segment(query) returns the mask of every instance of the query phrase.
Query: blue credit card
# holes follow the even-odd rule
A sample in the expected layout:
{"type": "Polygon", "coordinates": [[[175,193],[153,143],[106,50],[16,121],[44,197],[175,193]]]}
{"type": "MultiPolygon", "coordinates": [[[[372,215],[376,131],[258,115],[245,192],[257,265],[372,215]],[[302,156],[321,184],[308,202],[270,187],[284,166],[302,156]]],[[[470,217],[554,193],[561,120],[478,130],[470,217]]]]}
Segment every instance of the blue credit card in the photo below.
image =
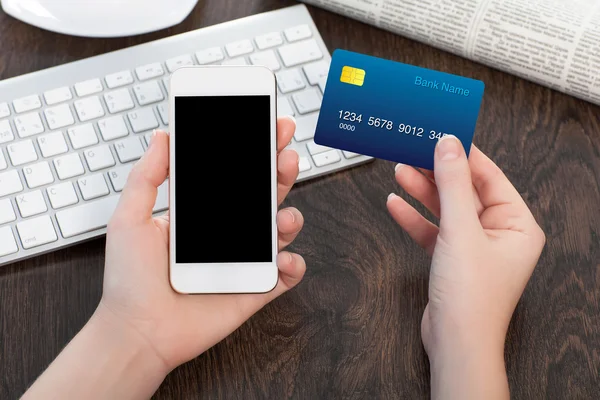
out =
{"type": "Polygon", "coordinates": [[[468,156],[484,92],[484,83],[477,80],[338,49],[333,54],[314,140],[318,144],[383,159],[432,170],[434,151],[437,141],[446,134],[452,134],[460,139],[468,156]]]}

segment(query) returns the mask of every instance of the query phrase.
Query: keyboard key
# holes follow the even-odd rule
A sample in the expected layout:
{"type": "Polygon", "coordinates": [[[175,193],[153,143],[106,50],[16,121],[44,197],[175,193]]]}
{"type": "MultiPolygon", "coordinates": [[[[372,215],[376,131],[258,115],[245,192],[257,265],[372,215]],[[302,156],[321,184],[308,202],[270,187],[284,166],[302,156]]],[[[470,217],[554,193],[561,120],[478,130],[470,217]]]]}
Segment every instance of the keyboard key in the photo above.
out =
{"type": "Polygon", "coordinates": [[[78,116],[79,120],[83,122],[104,116],[105,114],[103,107],[98,96],[91,97],[75,101],[74,106],[78,116]]]}
{"type": "Polygon", "coordinates": [[[44,161],[24,167],[23,171],[26,182],[29,188],[34,188],[48,184],[54,182],[54,178],[49,165],[47,161],[44,161]]]}
{"type": "Polygon", "coordinates": [[[108,111],[112,114],[126,110],[134,108],[135,105],[128,89],[124,87],[124,89],[115,90],[115,91],[104,94],[104,98],[108,107],[108,111]]]}
{"type": "Polygon", "coordinates": [[[304,88],[305,84],[303,80],[299,71],[294,69],[295,70],[287,70],[280,72],[276,74],[276,78],[279,89],[283,94],[287,93],[304,88]]]}
{"type": "Polygon", "coordinates": [[[164,69],[160,63],[152,63],[136,68],[136,74],[139,80],[142,81],[160,76],[164,75],[164,69]]]}
{"type": "Polygon", "coordinates": [[[342,161],[340,155],[338,151],[334,149],[329,151],[320,153],[312,156],[314,162],[317,167],[321,167],[342,161]]]}
{"type": "Polygon", "coordinates": [[[46,134],[38,137],[37,139],[39,148],[40,148],[43,157],[48,158],[60,154],[68,152],[68,147],[65,140],[62,132],[54,132],[52,133],[46,134]]]}
{"type": "Polygon", "coordinates": [[[159,86],[157,81],[152,81],[140,84],[133,87],[134,92],[138,102],[142,106],[164,100],[164,96],[159,86]]]}
{"type": "Polygon", "coordinates": [[[22,217],[25,218],[42,213],[47,211],[47,206],[45,200],[41,191],[39,190],[29,192],[16,196],[16,202],[22,217]]]}
{"type": "Polygon", "coordinates": [[[1,102],[0,105],[0,118],[4,118],[5,117],[10,116],[11,112],[7,102],[1,102]]]}
{"type": "Polygon", "coordinates": [[[19,250],[18,249],[12,230],[10,226],[0,227],[0,257],[15,253],[19,250]]]}
{"type": "Polygon", "coordinates": [[[315,61],[320,59],[324,56],[317,43],[314,39],[304,41],[283,46],[278,49],[281,59],[286,67],[290,67],[312,61],[315,61]]]}
{"type": "Polygon", "coordinates": [[[101,83],[100,79],[95,78],[81,82],[75,84],[75,89],[77,96],[81,97],[101,92],[103,89],[102,83],[101,83]]]}
{"type": "Polygon", "coordinates": [[[170,73],[173,73],[175,70],[184,66],[193,65],[194,63],[191,57],[191,56],[186,54],[186,55],[179,56],[174,58],[172,58],[166,61],[167,68],[170,73]]]}
{"type": "Polygon", "coordinates": [[[277,46],[283,43],[282,35],[278,32],[271,32],[257,37],[256,36],[255,40],[257,47],[261,50],[277,46]]]}
{"type": "Polygon", "coordinates": [[[71,178],[80,175],[84,174],[84,168],[81,161],[79,154],[75,153],[72,153],[67,155],[56,158],[53,161],[58,177],[62,180],[71,178]]]}
{"type": "Polygon", "coordinates": [[[40,108],[42,106],[41,101],[38,95],[31,95],[21,98],[17,99],[13,101],[13,106],[16,113],[21,113],[29,111],[40,108]]]}
{"type": "Polygon", "coordinates": [[[315,143],[314,141],[309,141],[311,142],[307,143],[307,148],[309,152],[309,154],[314,155],[328,151],[332,150],[332,148],[315,143]]]}
{"type": "Polygon", "coordinates": [[[300,157],[299,160],[299,172],[303,172],[311,169],[311,166],[309,161],[307,157],[300,157]]]}
{"type": "Polygon", "coordinates": [[[17,170],[11,170],[0,174],[0,197],[19,192],[23,190],[23,186],[18,173],[17,170]]]}
{"type": "Polygon", "coordinates": [[[295,115],[293,110],[289,102],[288,98],[281,97],[277,97],[277,113],[278,117],[285,116],[293,116],[295,115]]]}
{"type": "Polygon", "coordinates": [[[168,209],[169,203],[169,183],[168,179],[158,187],[157,194],[157,198],[155,204],[153,208],[153,212],[159,212],[168,209]]]}
{"type": "Polygon", "coordinates": [[[72,146],[75,150],[90,146],[98,143],[98,139],[96,133],[92,124],[88,123],[71,128],[67,130],[68,135],[71,142],[72,146]]]}
{"type": "Polygon", "coordinates": [[[121,71],[116,73],[110,74],[105,77],[106,84],[109,89],[112,89],[123,86],[133,83],[133,76],[129,70],[124,70],[126,71],[121,71]]]}
{"type": "Polygon", "coordinates": [[[168,104],[164,103],[157,106],[157,110],[164,125],[168,125],[169,123],[169,115],[168,104]]]}
{"type": "Polygon", "coordinates": [[[12,129],[9,120],[0,120],[0,144],[8,142],[14,140],[14,137],[12,129]]]}
{"type": "Polygon", "coordinates": [[[319,80],[318,85],[320,89],[322,94],[326,93],[325,92],[325,88],[327,79],[326,78],[322,78],[324,79],[319,80]]]}
{"type": "Polygon", "coordinates": [[[105,168],[110,167],[115,165],[115,161],[113,156],[108,145],[102,145],[86,150],[84,153],[90,171],[96,171],[105,168]]]}
{"type": "Polygon", "coordinates": [[[233,42],[226,45],[226,50],[229,57],[235,57],[246,54],[251,53],[254,49],[252,44],[250,40],[245,39],[239,41],[233,42]]]}
{"type": "MultiPolygon", "coordinates": [[[[56,213],[56,217],[62,234],[65,238],[71,237],[79,234],[106,227],[119,201],[120,196],[110,196],[95,201],[70,208],[56,213]]],[[[168,208],[168,181],[165,181],[158,189],[157,199],[153,210],[156,212],[164,210],[168,208]]]]}
{"type": "Polygon", "coordinates": [[[145,131],[157,128],[159,125],[155,115],[152,108],[144,108],[128,113],[128,117],[133,130],[136,133],[145,131]]]}
{"type": "Polygon", "coordinates": [[[23,248],[27,249],[53,242],[57,240],[57,235],[49,215],[44,215],[39,217],[24,221],[17,224],[17,230],[20,237],[23,248]]]}
{"type": "Polygon", "coordinates": [[[104,119],[98,121],[98,126],[103,139],[107,141],[127,136],[129,132],[124,120],[123,116],[120,115],[104,119]]]}
{"type": "Polygon", "coordinates": [[[317,89],[309,89],[292,95],[293,100],[299,113],[304,114],[315,111],[319,110],[321,105],[321,98],[318,93],[317,89]]]}
{"type": "Polygon", "coordinates": [[[167,93],[169,93],[170,87],[170,76],[168,76],[163,79],[163,84],[167,93]]]}
{"type": "Polygon", "coordinates": [[[63,104],[54,107],[50,107],[44,110],[44,114],[49,127],[52,130],[58,129],[74,124],[75,122],[73,115],[68,104],[63,104]]]}
{"type": "Polygon", "coordinates": [[[16,217],[11,201],[8,198],[0,200],[0,224],[2,224],[13,221],[17,218],[16,217]]]}
{"type": "Polygon", "coordinates": [[[236,58],[229,59],[227,60],[222,62],[221,65],[231,65],[236,66],[249,65],[244,57],[238,57],[236,58]]]}
{"type": "Polygon", "coordinates": [[[46,191],[52,207],[56,209],[62,208],[71,205],[76,204],[78,200],[75,190],[71,182],[64,182],[47,188],[46,191]]]}
{"type": "Polygon", "coordinates": [[[108,175],[111,181],[114,191],[118,192],[122,191],[126,183],[129,174],[134,164],[130,163],[131,164],[124,165],[108,171],[108,175]]]}
{"type": "Polygon", "coordinates": [[[92,199],[108,195],[109,194],[109,190],[105,180],[103,174],[96,174],[92,175],[89,175],[78,180],[78,185],[80,189],[82,196],[84,200],[92,200],[92,199]]]}
{"type": "Polygon", "coordinates": [[[145,142],[148,147],[150,146],[151,139],[153,135],[152,131],[143,135],[144,139],[145,142]]]}
{"type": "Polygon", "coordinates": [[[144,152],[140,138],[141,137],[133,136],[126,139],[119,141],[114,144],[117,155],[121,163],[126,163],[141,158],[144,152]]]}
{"type": "Polygon", "coordinates": [[[6,169],[8,166],[7,162],[3,153],[1,149],[0,150],[0,170],[6,169]]]}
{"type": "Polygon", "coordinates": [[[324,60],[308,64],[302,67],[305,74],[310,85],[318,85],[319,82],[324,79],[327,80],[328,73],[330,66],[329,62],[324,60]]]}
{"type": "Polygon", "coordinates": [[[286,38],[289,42],[293,42],[311,37],[312,33],[308,25],[304,24],[289,28],[284,31],[286,38]]]}
{"type": "Polygon", "coordinates": [[[342,152],[345,158],[349,159],[357,157],[361,155],[362,154],[346,151],[344,151],[342,152]]]}
{"type": "Polygon", "coordinates": [[[213,63],[224,59],[224,55],[220,47],[214,47],[206,49],[196,52],[196,58],[199,64],[202,65],[213,63]]]}
{"type": "Polygon", "coordinates": [[[73,207],[56,213],[57,222],[64,238],[68,238],[79,234],[106,227],[118,203],[120,196],[110,196],[103,199],[73,207]]]}
{"type": "Polygon", "coordinates": [[[44,132],[44,127],[39,114],[36,112],[26,114],[16,117],[14,121],[17,132],[21,138],[29,137],[30,136],[44,132]]]}
{"type": "Polygon", "coordinates": [[[44,99],[48,105],[52,105],[60,103],[66,101],[71,100],[73,96],[68,86],[55,89],[51,90],[44,93],[44,99]]]}
{"type": "Polygon", "coordinates": [[[29,139],[18,142],[12,144],[7,146],[7,150],[13,166],[17,166],[28,163],[34,161],[38,159],[32,140],[29,139]]]}
{"type": "Polygon", "coordinates": [[[275,54],[272,50],[267,50],[267,51],[256,53],[249,56],[250,62],[254,65],[259,65],[264,66],[272,70],[272,71],[276,71],[280,69],[280,65],[275,54]]]}
{"type": "Polygon", "coordinates": [[[318,120],[318,112],[304,117],[297,118],[297,124],[296,131],[293,137],[298,141],[302,141],[313,138],[315,134],[316,127],[318,120]]]}

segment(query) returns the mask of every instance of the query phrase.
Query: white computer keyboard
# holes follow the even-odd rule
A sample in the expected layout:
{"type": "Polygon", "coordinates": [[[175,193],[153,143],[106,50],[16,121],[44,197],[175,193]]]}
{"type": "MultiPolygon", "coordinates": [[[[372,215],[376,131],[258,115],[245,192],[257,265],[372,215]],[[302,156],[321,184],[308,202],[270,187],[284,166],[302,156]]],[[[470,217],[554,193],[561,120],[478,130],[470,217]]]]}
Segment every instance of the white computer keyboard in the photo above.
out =
{"type": "MultiPolygon", "coordinates": [[[[297,121],[297,131],[290,147],[300,154],[299,182],[369,161],[368,157],[316,145],[313,138],[330,61],[330,56],[305,6],[299,5],[225,23],[6,80],[0,82],[0,266],[103,235],[132,165],[144,154],[152,129],[168,129],[168,76],[180,66],[210,64],[262,64],[276,72],[278,88],[278,115],[294,115],[297,121]]],[[[168,208],[167,181],[159,189],[154,211],[160,213],[168,208]]],[[[205,151],[218,151],[198,148],[198,157],[205,151]]]]}

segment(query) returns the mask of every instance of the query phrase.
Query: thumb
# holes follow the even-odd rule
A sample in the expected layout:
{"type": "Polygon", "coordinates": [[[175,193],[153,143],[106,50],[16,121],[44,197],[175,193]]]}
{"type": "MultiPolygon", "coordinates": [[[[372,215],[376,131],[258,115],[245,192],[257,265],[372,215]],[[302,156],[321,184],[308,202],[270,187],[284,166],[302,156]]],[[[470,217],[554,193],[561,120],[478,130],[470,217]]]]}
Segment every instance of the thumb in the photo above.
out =
{"type": "Polygon", "coordinates": [[[440,199],[440,234],[445,231],[450,232],[457,229],[475,229],[480,226],[473,195],[471,175],[467,157],[461,142],[453,135],[446,135],[441,138],[436,146],[434,160],[434,173],[440,199]]]}
{"type": "Polygon", "coordinates": [[[128,177],[116,210],[113,216],[113,220],[118,222],[118,224],[137,224],[145,221],[151,218],[157,195],[157,188],[164,182],[168,175],[169,163],[169,137],[165,132],[159,131],[155,131],[152,136],[149,147],[141,159],[135,164],[128,177]]]}

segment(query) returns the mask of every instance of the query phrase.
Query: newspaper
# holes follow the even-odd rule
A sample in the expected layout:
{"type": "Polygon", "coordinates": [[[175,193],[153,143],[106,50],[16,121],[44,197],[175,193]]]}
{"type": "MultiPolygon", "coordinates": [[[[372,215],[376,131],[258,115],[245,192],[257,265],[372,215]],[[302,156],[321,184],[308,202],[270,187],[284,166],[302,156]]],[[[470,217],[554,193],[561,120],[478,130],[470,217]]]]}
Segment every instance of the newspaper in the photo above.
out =
{"type": "Polygon", "coordinates": [[[300,0],[416,40],[524,78],[596,104],[600,104],[600,0],[300,0]]]}

